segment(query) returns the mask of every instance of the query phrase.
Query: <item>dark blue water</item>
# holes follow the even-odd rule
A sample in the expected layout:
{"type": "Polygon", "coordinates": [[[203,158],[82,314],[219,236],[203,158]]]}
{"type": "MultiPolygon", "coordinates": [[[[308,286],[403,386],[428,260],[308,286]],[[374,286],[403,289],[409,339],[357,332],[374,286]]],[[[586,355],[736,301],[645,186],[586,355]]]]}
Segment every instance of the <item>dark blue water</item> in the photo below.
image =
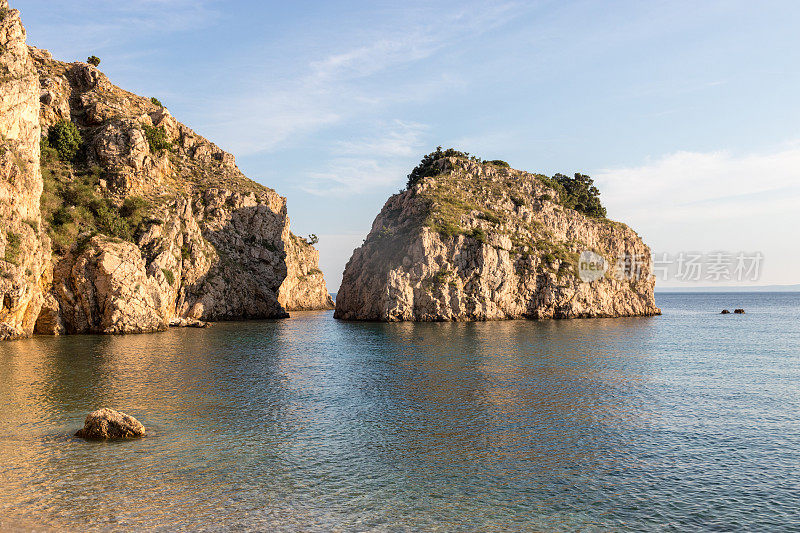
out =
{"type": "Polygon", "coordinates": [[[0,345],[0,529],[66,528],[76,530],[94,529],[372,531],[797,531],[800,524],[800,293],[788,294],[676,294],[657,297],[665,315],[653,318],[451,324],[369,324],[336,322],[329,312],[295,314],[290,320],[219,324],[207,330],[177,330],[144,336],[39,338],[0,345]],[[71,437],[88,412],[104,405],[136,415],[148,428],[150,436],[138,441],[90,444],[71,437]],[[745,307],[746,315],[718,315],[722,308],[745,307]]]}

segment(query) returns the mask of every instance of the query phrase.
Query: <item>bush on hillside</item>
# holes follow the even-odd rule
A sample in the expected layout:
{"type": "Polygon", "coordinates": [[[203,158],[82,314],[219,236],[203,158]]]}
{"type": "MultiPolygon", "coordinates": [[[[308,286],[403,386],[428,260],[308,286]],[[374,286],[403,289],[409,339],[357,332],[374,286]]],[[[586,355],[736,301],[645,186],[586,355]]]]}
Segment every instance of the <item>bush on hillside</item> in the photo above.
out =
{"type": "Polygon", "coordinates": [[[75,124],[69,121],[62,120],[51,127],[48,133],[48,138],[47,147],[55,149],[59,157],[63,161],[72,161],[77,153],[82,142],[82,138],[75,124]]]}
{"type": "Polygon", "coordinates": [[[172,143],[168,140],[166,132],[163,127],[155,127],[144,124],[143,129],[149,145],[151,152],[156,153],[160,152],[164,150],[168,150],[172,148],[172,143]]]}

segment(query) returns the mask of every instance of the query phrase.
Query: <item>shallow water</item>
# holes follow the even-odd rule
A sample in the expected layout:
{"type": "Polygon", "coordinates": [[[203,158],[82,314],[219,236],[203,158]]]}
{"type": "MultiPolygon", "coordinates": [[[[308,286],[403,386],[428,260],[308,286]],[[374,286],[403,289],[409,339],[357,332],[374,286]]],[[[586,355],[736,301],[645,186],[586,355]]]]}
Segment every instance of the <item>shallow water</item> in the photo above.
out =
{"type": "Polygon", "coordinates": [[[43,338],[0,344],[0,530],[51,527],[57,529],[315,530],[538,531],[790,530],[800,525],[800,293],[788,294],[681,294],[657,296],[665,315],[651,318],[440,324],[371,324],[338,322],[330,312],[297,313],[289,320],[217,324],[208,330],[176,329],[156,335],[43,338]],[[148,427],[149,437],[130,442],[88,443],[72,437],[88,412],[106,405],[136,416],[148,427]],[[721,308],[745,307],[746,315],[718,315],[721,308]]]}

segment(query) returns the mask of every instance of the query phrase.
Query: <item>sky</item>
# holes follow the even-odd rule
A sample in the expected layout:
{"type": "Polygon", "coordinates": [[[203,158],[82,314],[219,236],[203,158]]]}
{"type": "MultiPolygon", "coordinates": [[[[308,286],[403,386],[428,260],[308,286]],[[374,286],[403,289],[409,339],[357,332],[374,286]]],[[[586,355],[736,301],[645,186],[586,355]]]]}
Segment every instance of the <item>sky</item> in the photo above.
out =
{"type": "MultiPolygon", "coordinates": [[[[705,273],[693,283],[800,284],[800,104],[800,7],[793,1],[680,1],[400,2],[275,2],[240,0],[70,0],[11,0],[11,7],[21,9],[30,44],[50,50],[57,59],[72,61],[98,55],[102,69],[116,85],[141,95],[158,97],[177,118],[234,155],[246,175],[286,196],[294,234],[318,234],[322,268],[330,291],[336,292],[351,251],[361,243],[386,199],[405,186],[406,176],[422,157],[439,145],[509,162],[513,168],[548,174],[582,172],[595,178],[610,218],[628,223],[673,270],[680,256],[758,257],[756,279],[725,281],[705,273]]],[[[687,285],[686,271],[666,275],[658,287],[687,285]]]]}

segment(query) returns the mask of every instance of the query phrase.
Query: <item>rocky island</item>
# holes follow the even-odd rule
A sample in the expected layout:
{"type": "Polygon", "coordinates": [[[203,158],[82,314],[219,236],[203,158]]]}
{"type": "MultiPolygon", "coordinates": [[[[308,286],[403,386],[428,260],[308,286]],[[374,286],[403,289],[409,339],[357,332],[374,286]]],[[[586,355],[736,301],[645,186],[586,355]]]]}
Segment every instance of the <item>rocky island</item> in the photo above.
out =
{"type": "Polygon", "coordinates": [[[409,177],[407,189],[390,197],[376,218],[363,245],[354,252],[345,269],[342,284],[337,295],[335,317],[347,320],[396,321],[458,321],[503,319],[643,316],[661,314],[654,301],[654,280],[651,275],[650,250],[629,226],[607,219],[597,191],[589,177],[578,174],[573,178],[561,175],[551,177],[514,170],[503,161],[486,161],[455,150],[439,150],[425,157],[409,177]]]}
{"type": "Polygon", "coordinates": [[[157,98],[138,96],[114,86],[97,67],[100,60],[92,55],[89,62],[66,63],[53,59],[47,51],[27,46],[19,12],[9,8],[7,0],[0,0],[0,283],[0,339],[25,337],[33,334],[151,332],[165,329],[172,322],[285,317],[290,310],[333,308],[318,262],[318,253],[308,241],[290,233],[285,198],[242,175],[232,156],[176,120],[157,98]]]}

